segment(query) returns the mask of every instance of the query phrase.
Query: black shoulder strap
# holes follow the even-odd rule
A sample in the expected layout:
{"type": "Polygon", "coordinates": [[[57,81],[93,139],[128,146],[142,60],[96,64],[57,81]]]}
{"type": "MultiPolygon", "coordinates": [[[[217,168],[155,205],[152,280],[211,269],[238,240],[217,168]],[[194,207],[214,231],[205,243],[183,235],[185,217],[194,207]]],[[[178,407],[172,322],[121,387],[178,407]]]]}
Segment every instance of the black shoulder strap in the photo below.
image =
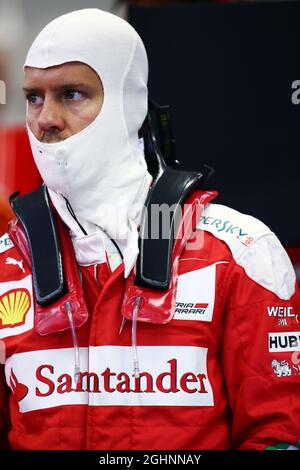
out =
{"type": "Polygon", "coordinates": [[[135,284],[145,287],[164,290],[168,289],[170,281],[172,256],[172,252],[182,205],[192,191],[200,187],[202,183],[206,179],[202,172],[191,172],[178,170],[167,167],[162,174],[153,187],[146,202],[145,209],[141,222],[139,246],[140,252],[137,260],[135,284]],[[157,213],[166,210],[167,212],[169,207],[173,209],[161,220],[157,213]]]}
{"type": "Polygon", "coordinates": [[[11,199],[12,209],[24,228],[29,248],[32,266],[33,284],[37,303],[43,306],[54,302],[64,294],[66,290],[59,237],[55,221],[50,206],[46,186],[42,185],[39,189],[23,196],[11,199]]]}

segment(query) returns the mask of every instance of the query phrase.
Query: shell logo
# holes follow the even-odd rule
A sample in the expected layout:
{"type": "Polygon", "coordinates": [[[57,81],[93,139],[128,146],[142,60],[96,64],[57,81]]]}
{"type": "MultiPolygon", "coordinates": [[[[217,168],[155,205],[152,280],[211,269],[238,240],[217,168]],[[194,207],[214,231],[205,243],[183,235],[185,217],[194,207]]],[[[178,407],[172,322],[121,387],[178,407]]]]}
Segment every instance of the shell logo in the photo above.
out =
{"type": "Polygon", "coordinates": [[[25,318],[30,308],[31,304],[31,299],[29,291],[23,288],[19,289],[13,289],[0,296],[0,322],[1,320],[0,328],[13,326],[13,327],[21,325],[25,323],[25,318]]]}

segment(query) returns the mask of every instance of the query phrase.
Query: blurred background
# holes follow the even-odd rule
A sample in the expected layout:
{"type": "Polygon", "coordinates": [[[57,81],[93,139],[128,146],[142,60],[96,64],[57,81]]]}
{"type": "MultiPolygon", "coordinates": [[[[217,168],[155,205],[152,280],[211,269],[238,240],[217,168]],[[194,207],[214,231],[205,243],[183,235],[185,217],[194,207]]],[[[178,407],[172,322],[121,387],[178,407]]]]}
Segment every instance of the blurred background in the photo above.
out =
{"type": "Polygon", "coordinates": [[[16,191],[27,192],[40,185],[40,179],[33,163],[24,125],[25,119],[25,101],[21,91],[23,78],[22,67],[26,53],[35,36],[52,19],[64,13],[80,8],[97,7],[116,14],[128,20],[137,30],[145,43],[150,64],[149,93],[154,102],[170,105],[170,112],[176,143],[177,157],[183,169],[200,169],[205,162],[216,170],[209,187],[220,191],[219,202],[260,218],[277,234],[287,249],[300,276],[300,238],[299,195],[300,165],[299,153],[300,115],[300,1],[252,1],[242,2],[228,1],[216,2],[156,0],[137,0],[133,1],[101,0],[84,2],[80,0],[53,0],[41,3],[37,0],[0,0],[0,235],[6,231],[7,223],[12,216],[8,202],[9,195],[16,191]]]}

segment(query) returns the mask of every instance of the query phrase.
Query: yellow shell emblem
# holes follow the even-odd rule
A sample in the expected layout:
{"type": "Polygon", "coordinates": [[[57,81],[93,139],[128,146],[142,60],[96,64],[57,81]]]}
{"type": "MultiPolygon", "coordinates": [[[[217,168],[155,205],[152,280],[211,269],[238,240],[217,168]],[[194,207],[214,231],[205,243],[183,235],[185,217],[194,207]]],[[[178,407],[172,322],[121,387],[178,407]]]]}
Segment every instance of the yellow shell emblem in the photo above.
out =
{"type": "Polygon", "coordinates": [[[2,324],[0,327],[16,326],[24,324],[26,315],[30,308],[31,304],[30,292],[26,289],[14,289],[9,291],[0,297],[0,320],[2,324]]]}

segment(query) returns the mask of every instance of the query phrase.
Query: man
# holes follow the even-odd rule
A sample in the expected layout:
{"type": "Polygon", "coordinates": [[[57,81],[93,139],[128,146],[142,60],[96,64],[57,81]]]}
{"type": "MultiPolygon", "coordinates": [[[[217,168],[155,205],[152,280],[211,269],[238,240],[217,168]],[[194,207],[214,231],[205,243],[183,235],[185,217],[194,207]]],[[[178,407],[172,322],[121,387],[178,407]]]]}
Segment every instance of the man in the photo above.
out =
{"type": "MultiPolygon", "coordinates": [[[[51,22],[36,38],[26,58],[24,88],[27,100],[27,127],[34,158],[47,188],[59,230],[62,251],[58,251],[58,265],[65,262],[67,287],[50,303],[37,281],[38,265],[34,260],[34,250],[15,222],[10,231],[13,243],[7,235],[1,240],[0,309],[0,335],[6,351],[5,376],[1,388],[1,413],[2,445],[7,435],[10,447],[17,449],[241,449],[295,448],[300,438],[299,413],[300,409],[299,326],[300,297],[291,263],[276,236],[260,221],[220,205],[208,204],[193,235],[203,241],[183,249],[179,260],[174,256],[172,286],[162,292],[134,284],[135,267],[139,254],[139,229],[143,204],[159,182],[148,173],[138,133],[147,114],[147,58],[141,39],[125,21],[99,10],[87,9],[65,15],[51,22]],[[134,314],[128,319],[124,312],[130,289],[137,289],[143,299],[140,304],[134,303],[134,314]],[[138,315],[149,299],[154,299],[154,312],[145,319],[138,315]],[[172,296],[172,308],[165,312],[166,299],[172,296]],[[162,311],[168,318],[159,319],[162,311]]],[[[51,278],[52,255],[41,245],[36,262],[45,257],[51,278]]],[[[48,230],[43,223],[39,233],[42,238],[48,230]]],[[[33,217],[33,225],[42,224],[41,219],[33,217]]],[[[210,199],[213,194],[204,192],[200,197],[210,199]]]]}

